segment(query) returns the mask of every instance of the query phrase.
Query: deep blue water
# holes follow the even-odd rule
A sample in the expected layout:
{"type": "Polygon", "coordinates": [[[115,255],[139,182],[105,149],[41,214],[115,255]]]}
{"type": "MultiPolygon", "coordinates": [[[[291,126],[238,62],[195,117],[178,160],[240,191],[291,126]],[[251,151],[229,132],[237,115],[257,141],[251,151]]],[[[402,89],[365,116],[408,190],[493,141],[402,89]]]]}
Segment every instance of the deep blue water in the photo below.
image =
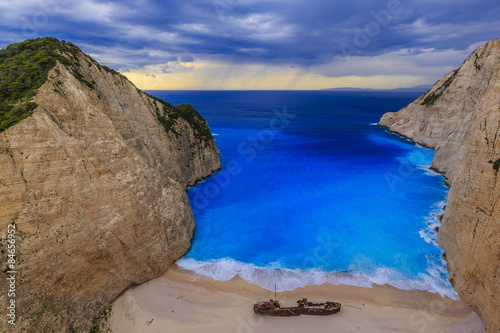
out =
{"type": "Polygon", "coordinates": [[[185,103],[192,104],[207,120],[221,154],[222,170],[188,191],[196,222],[196,231],[190,252],[178,262],[180,267],[220,280],[228,280],[236,275],[271,290],[276,282],[279,290],[290,290],[296,287],[327,282],[366,286],[386,283],[399,288],[427,290],[454,297],[455,293],[448,282],[442,251],[435,243],[436,235],[433,229],[438,225],[437,215],[441,214],[447,195],[447,189],[441,176],[429,170],[433,155],[433,150],[422,148],[375,125],[383,113],[397,110],[414,100],[419,94],[403,92],[269,91],[152,91],[151,93],[175,105],[185,103]]]}

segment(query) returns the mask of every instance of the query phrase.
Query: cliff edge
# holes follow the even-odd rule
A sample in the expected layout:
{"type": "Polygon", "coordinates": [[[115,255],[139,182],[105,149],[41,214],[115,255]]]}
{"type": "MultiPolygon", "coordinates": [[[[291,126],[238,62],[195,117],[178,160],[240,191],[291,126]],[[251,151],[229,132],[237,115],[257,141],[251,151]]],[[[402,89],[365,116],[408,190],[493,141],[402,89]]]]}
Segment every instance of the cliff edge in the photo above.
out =
{"type": "Polygon", "coordinates": [[[2,311],[1,330],[36,332],[88,332],[93,321],[117,296],[130,286],[143,283],[164,273],[170,264],[188,251],[194,230],[194,222],[186,189],[220,168],[219,153],[205,121],[190,105],[174,106],[140,91],[120,73],[99,64],[72,44],[47,37],[11,45],[0,52],[0,71],[2,87],[0,137],[0,227],[2,263],[6,264],[9,241],[7,231],[15,228],[15,266],[6,268],[0,281],[0,290],[8,290],[11,286],[6,279],[15,269],[15,297],[2,292],[0,296],[2,311]],[[16,326],[9,325],[5,306],[15,299],[16,326]]]}
{"type": "Polygon", "coordinates": [[[450,275],[450,280],[462,299],[473,307],[483,320],[488,332],[498,332],[500,328],[500,318],[498,310],[500,306],[500,203],[500,177],[498,173],[500,165],[500,40],[496,39],[475,50],[464,62],[460,68],[448,74],[414,102],[396,113],[386,113],[380,121],[379,125],[387,127],[394,132],[435,150],[433,165],[435,169],[444,174],[450,187],[447,205],[438,234],[438,242],[445,249],[450,275]]]}

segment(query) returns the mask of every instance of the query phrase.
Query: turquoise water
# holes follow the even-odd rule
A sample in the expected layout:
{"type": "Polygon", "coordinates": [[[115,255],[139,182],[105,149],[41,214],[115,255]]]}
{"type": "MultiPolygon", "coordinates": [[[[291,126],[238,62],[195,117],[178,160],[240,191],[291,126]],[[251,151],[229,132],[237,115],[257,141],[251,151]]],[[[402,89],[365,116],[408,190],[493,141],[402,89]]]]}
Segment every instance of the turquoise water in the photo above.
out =
{"type": "Polygon", "coordinates": [[[452,297],[456,295],[448,281],[443,252],[436,244],[434,228],[440,224],[436,217],[442,213],[447,194],[443,177],[429,170],[434,151],[420,147],[377,126],[376,122],[386,111],[396,111],[416,98],[419,94],[404,92],[327,92],[246,91],[201,92],[155,91],[151,93],[173,104],[190,103],[206,118],[221,153],[222,170],[188,191],[196,222],[196,229],[191,251],[177,263],[181,267],[218,280],[228,280],[236,275],[271,290],[276,282],[279,290],[290,290],[296,287],[327,282],[363,286],[386,283],[399,288],[428,290],[452,297]]]}

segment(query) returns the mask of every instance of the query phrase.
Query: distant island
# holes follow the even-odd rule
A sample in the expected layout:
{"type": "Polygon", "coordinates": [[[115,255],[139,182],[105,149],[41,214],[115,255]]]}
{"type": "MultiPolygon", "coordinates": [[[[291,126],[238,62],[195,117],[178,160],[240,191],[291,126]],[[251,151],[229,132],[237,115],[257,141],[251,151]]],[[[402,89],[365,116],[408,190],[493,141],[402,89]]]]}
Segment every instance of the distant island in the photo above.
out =
{"type": "Polygon", "coordinates": [[[426,84],[424,85],[420,85],[412,87],[404,88],[387,89],[365,88],[344,87],[332,88],[328,88],[320,89],[320,91],[407,91],[424,92],[432,88],[433,84],[426,84]]]}

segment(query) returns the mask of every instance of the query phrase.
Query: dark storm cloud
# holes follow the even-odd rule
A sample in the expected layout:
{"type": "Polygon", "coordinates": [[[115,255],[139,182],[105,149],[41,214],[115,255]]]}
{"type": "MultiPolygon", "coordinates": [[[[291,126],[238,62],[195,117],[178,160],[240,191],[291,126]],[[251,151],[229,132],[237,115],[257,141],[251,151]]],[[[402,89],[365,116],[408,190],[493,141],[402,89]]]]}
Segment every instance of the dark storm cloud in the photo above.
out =
{"type": "Polygon", "coordinates": [[[145,0],[134,1],[58,0],[28,0],[18,3],[1,0],[0,5],[0,47],[6,47],[9,43],[39,36],[51,36],[72,41],[100,60],[116,68],[127,68],[176,61],[188,61],[194,58],[238,64],[286,64],[292,66],[306,67],[326,63],[336,56],[356,56],[371,57],[403,49],[414,54],[428,49],[443,50],[465,50],[473,44],[500,37],[500,2],[491,0],[466,1],[394,0],[381,1],[365,0],[337,1],[325,0],[266,0],[217,0],[211,1],[191,0],[167,1],[145,0]]]}

